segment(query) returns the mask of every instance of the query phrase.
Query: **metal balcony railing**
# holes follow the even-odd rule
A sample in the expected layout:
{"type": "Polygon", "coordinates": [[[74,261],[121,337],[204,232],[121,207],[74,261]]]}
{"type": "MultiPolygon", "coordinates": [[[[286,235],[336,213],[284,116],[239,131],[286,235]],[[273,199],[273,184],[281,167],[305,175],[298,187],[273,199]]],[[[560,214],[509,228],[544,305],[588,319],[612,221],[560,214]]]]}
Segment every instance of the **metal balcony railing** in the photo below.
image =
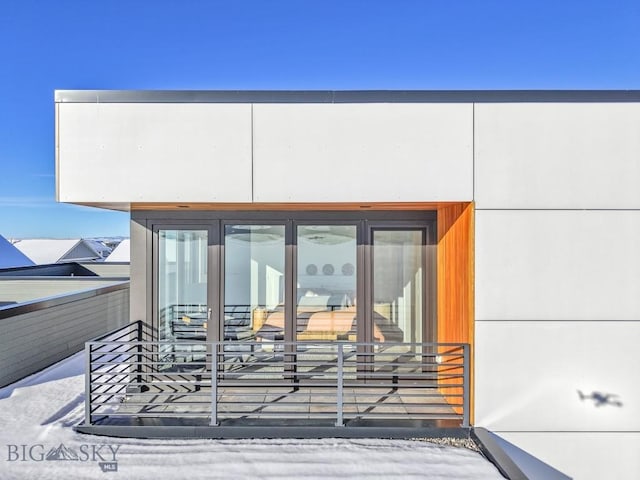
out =
{"type": "Polygon", "coordinates": [[[214,426],[266,421],[330,423],[339,427],[370,420],[425,420],[458,419],[462,427],[469,427],[469,345],[454,343],[368,343],[340,341],[257,342],[165,342],[149,341],[141,322],[136,322],[99,339],[86,343],[86,388],[85,425],[92,425],[116,418],[171,418],[214,426]]]}

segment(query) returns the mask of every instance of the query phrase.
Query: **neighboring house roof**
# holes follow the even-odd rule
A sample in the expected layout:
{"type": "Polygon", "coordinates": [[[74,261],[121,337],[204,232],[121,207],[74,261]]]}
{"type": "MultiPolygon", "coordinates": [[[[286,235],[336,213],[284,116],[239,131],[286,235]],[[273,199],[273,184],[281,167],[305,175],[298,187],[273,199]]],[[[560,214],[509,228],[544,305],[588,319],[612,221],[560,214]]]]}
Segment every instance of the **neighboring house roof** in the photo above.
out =
{"type": "Polygon", "coordinates": [[[88,239],[83,240],[88,243],[95,251],[99,253],[102,258],[108,257],[112,253],[112,249],[99,240],[88,239]]]}
{"type": "Polygon", "coordinates": [[[105,262],[130,262],[130,239],[123,239],[105,260],[105,262]]]}
{"type": "Polygon", "coordinates": [[[22,253],[31,259],[35,264],[48,264],[73,261],[87,261],[98,260],[102,258],[100,254],[90,243],[83,239],[26,239],[15,242],[14,246],[19,249],[22,253]]]}
{"type": "Polygon", "coordinates": [[[34,262],[1,235],[0,236],[0,268],[5,268],[30,266],[34,265],[34,262]]]}

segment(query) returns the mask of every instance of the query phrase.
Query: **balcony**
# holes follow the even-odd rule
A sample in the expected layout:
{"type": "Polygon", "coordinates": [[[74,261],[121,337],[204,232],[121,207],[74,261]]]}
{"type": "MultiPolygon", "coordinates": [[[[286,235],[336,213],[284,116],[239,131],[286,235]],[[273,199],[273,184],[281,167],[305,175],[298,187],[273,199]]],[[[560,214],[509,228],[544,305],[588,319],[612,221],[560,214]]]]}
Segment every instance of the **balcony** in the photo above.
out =
{"type": "Polygon", "coordinates": [[[469,429],[469,345],[457,343],[366,343],[346,341],[229,341],[219,342],[185,341],[162,342],[152,341],[142,322],[136,322],[86,344],[85,422],[75,428],[80,432],[118,436],[154,437],[264,437],[293,436],[297,437],[410,436],[431,435],[442,429],[469,429]]]}

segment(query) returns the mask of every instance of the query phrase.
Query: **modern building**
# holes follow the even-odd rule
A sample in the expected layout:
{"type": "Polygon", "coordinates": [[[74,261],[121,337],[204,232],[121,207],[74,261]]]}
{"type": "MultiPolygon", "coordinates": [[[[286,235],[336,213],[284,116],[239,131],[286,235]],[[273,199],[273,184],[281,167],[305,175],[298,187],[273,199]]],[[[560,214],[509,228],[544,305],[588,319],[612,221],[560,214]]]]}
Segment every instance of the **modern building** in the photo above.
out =
{"type": "Polygon", "coordinates": [[[29,266],[34,265],[34,262],[25,255],[4,237],[0,234],[0,269],[5,268],[29,266]]]}
{"type": "Polygon", "coordinates": [[[35,263],[40,265],[56,263],[74,262],[101,261],[108,256],[112,249],[97,241],[88,239],[22,239],[15,241],[14,246],[35,263]]]}
{"type": "MultiPolygon", "coordinates": [[[[146,326],[157,349],[147,354],[154,378],[174,384],[179,381],[199,387],[208,370],[212,399],[225,394],[216,381],[242,375],[263,365],[280,360],[281,380],[315,376],[320,369],[352,376],[351,390],[338,388],[338,426],[349,416],[347,396],[361,395],[357,381],[399,382],[402,410],[389,411],[384,418],[447,416],[447,410],[424,413],[422,401],[409,403],[423,379],[435,379],[438,394],[465,423],[484,427],[562,471],[578,478],[632,478],[640,474],[640,387],[633,380],[640,361],[640,180],[640,92],[632,91],[190,91],[56,91],[56,160],[57,198],[62,202],[126,211],[131,213],[131,321],[146,326]],[[195,377],[186,376],[189,363],[203,367],[195,377]],[[109,163],[98,184],[91,172],[109,163]],[[316,364],[303,355],[325,355],[316,364]],[[382,351],[394,355],[377,364],[382,351]],[[316,370],[305,370],[301,358],[316,370]]],[[[327,407],[307,390],[308,416],[327,407]]],[[[224,412],[214,400],[209,411],[213,426],[224,412]]],[[[355,416],[364,414],[355,400],[355,416]]],[[[257,385],[267,377],[252,377],[257,385]]]]}

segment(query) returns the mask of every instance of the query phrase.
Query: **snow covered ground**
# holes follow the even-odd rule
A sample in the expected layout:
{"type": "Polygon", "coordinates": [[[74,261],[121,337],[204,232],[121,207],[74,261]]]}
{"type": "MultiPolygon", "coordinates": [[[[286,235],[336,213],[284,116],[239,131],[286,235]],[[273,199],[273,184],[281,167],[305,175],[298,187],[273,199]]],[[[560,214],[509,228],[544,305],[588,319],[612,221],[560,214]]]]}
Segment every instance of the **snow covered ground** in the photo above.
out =
{"type": "Polygon", "coordinates": [[[496,468],[480,454],[467,449],[409,440],[363,439],[273,440],[149,440],[110,438],[78,434],[71,427],[82,420],[84,408],[83,357],[81,352],[41,372],[0,390],[0,479],[155,479],[159,478],[220,479],[329,479],[334,478],[365,479],[503,479],[496,468]]]}

